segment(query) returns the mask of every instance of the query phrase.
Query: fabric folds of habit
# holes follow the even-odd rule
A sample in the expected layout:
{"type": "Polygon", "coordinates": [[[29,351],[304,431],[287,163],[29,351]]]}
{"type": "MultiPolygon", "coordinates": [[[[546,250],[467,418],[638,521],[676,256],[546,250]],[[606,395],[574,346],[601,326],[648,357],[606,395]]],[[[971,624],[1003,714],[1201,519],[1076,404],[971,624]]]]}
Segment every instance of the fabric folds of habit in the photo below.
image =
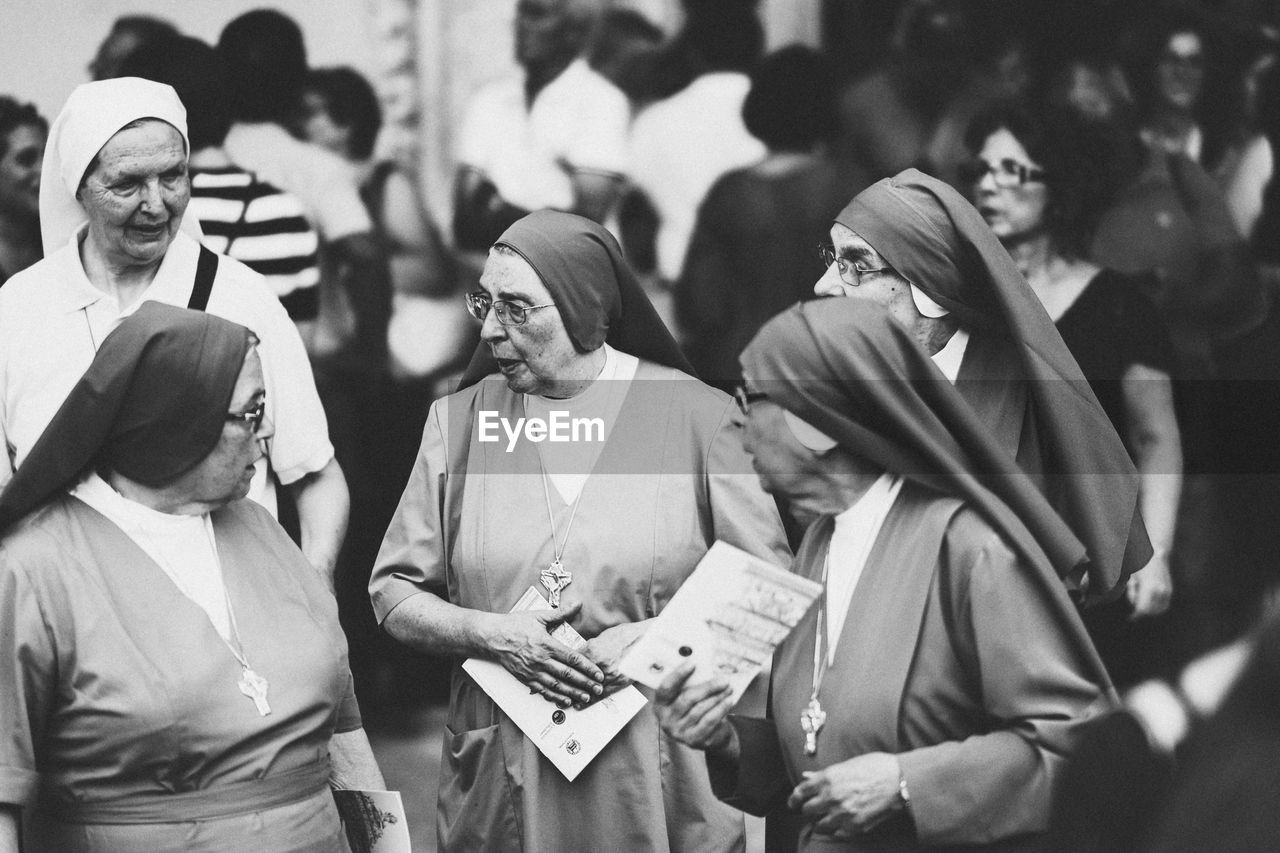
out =
{"type": "MultiPolygon", "coordinates": [[[[528,214],[506,230],[495,244],[509,247],[531,265],[553,297],[572,342],[581,353],[596,351],[606,340],[613,348],[644,360],[679,370],[692,376],[694,371],[636,280],[615,238],[603,226],[583,217],[550,209],[528,214]]],[[[466,388],[497,369],[487,344],[481,342],[459,385],[466,388]]]]}
{"type": "Polygon", "coordinates": [[[0,496],[0,531],[8,527],[76,478],[89,465],[101,462],[127,477],[150,487],[160,486],[192,468],[209,454],[220,439],[235,385],[250,347],[250,332],[247,328],[212,315],[147,301],[104,340],[93,361],[0,496]]]}
{"type": "Polygon", "coordinates": [[[1087,571],[1089,601],[1117,596],[1129,574],[1143,567],[1153,553],[1138,511],[1139,477],[1127,452],[1050,319],[981,215],[951,187],[914,169],[880,181],[856,196],[835,220],[867,240],[900,274],[955,316],[973,335],[955,387],[981,417],[998,426],[1000,443],[1013,448],[1019,465],[1038,480],[1061,520],[1055,533],[1042,541],[1060,575],[1074,582],[1087,571]],[[1007,382],[996,381],[982,369],[996,350],[1009,353],[1020,370],[1014,379],[1026,389],[1020,394],[1007,394],[1007,382]],[[1067,562],[1080,549],[1086,562],[1067,562]]]}

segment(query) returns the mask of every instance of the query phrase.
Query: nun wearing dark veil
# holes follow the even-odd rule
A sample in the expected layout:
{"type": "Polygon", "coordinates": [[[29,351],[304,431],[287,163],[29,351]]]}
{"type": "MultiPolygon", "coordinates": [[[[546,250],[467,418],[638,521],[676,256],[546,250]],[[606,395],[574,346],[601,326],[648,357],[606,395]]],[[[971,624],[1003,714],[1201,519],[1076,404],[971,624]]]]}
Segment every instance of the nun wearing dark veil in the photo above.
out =
{"type": "Polygon", "coordinates": [[[1034,528],[1054,511],[904,327],[877,305],[845,300],[798,305],[767,323],[741,356],[744,442],[767,489],[815,517],[795,559],[794,572],[823,584],[824,595],[774,655],[769,719],[730,716],[724,680],[692,680],[687,666],[671,674],[656,696],[664,731],[706,751],[716,792],[728,802],[757,815],[788,807],[804,816],[803,851],[1032,851],[1048,823],[1054,781],[1084,722],[1114,702],[1110,682],[1034,528]]]}
{"type": "Polygon", "coordinates": [[[1045,495],[1057,516],[1037,520],[1036,533],[1061,579],[1088,604],[1122,595],[1127,579],[1150,561],[1152,551],[1138,507],[1139,476],[1124,446],[1047,313],[977,210],[950,186],[913,169],[875,183],[856,196],[836,218],[831,230],[832,246],[824,250],[828,269],[813,289],[819,296],[845,296],[879,303],[906,327],[983,421],[998,445],[1007,449],[1045,495]]]}
{"type": "Polygon", "coordinates": [[[702,757],[662,735],[651,709],[646,706],[571,783],[457,665],[468,656],[495,661],[547,701],[547,711],[570,714],[626,684],[615,667],[622,653],[668,601],[717,538],[781,565],[790,561],[776,507],[758,485],[731,421],[732,398],[697,381],[629,269],[613,236],[589,219],[547,210],[516,221],[491,249],[477,291],[466,296],[483,341],[459,391],[435,403],[429,414],[415,468],[384,540],[369,586],[376,617],[391,635],[416,650],[455,658],[436,822],[442,851],[739,850],[743,843],[743,819],[712,796],[702,757]],[[589,643],[577,652],[549,636],[548,629],[568,621],[589,643]],[[509,613],[532,586],[555,608],[538,612],[509,613]]]}
{"type": "Polygon", "coordinates": [[[256,337],[244,327],[209,314],[147,301],[105,338],[92,362],[0,496],[0,841],[0,850],[18,850],[17,816],[22,808],[27,850],[67,853],[112,853],[123,850],[212,853],[234,849],[347,851],[329,787],[383,787],[361,724],[335,604],[320,576],[265,509],[245,497],[264,443],[272,434],[256,337]]]}

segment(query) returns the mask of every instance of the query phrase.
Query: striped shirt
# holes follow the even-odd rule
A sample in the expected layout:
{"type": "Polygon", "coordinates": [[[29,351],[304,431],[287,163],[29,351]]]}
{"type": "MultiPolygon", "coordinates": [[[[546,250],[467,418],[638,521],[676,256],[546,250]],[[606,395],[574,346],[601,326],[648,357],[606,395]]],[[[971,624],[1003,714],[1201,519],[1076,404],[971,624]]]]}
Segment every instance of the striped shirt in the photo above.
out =
{"type": "Polygon", "coordinates": [[[304,215],[304,208],[295,197],[243,170],[233,167],[210,169],[191,169],[191,198],[188,213],[197,217],[204,233],[204,242],[211,250],[235,258],[265,277],[291,318],[296,321],[316,319],[319,307],[318,235],[304,215]]]}

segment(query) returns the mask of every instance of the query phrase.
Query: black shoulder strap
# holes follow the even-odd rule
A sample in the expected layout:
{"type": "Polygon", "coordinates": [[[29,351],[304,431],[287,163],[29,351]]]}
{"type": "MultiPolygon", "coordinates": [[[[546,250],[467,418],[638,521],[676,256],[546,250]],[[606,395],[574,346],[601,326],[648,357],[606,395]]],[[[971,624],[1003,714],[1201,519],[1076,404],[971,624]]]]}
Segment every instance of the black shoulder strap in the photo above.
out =
{"type": "Polygon", "coordinates": [[[206,310],[219,263],[218,256],[206,247],[201,245],[195,277],[193,290],[187,307],[193,310],[202,311],[206,310]]]}

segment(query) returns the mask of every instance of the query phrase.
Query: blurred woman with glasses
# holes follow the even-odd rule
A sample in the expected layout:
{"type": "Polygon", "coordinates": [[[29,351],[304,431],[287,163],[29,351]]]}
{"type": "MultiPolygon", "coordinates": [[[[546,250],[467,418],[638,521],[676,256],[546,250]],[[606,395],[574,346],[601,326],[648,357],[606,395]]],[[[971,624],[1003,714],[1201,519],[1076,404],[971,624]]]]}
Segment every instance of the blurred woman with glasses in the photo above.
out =
{"type": "MultiPolygon", "coordinates": [[[[481,323],[481,343],[458,391],[433,405],[410,480],[382,545],[369,585],[376,617],[391,636],[422,653],[494,661],[546,701],[547,718],[571,731],[574,714],[628,684],[616,667],[621,656],[670,599],[717,538],[781,565],[789,560],[776,507],[758,485],[731,419],[734,403],[728,396],[697,381],[636,281],[610,232],[588,219],[554,210],[528,214],[507,229],[490,251],[477,290],[467,296],[467,307],[481,323]],[[599,421],[603,429],[568,442],[521,426],[558,418],[599,421]],[[547,632],[567,622],[588,641],[575,651],[547,632]],[[533,588],[552,609],[511,612],[533,588]],[[485,438],[484,422],[508,425],[501,441],[485,438]]],[[[571,783],[459,667],[454,667],[439,796],[438,845],[444,851],[740,850],[743,843],[742,816],[714,799],[702,756],[660,734],[652,708],[644,708],[571,783]]]]}
{"type": "Polygon", "coordinates": [[[1103,141],[1090,127],[1062,112],[1003,105],[976,117],[966,138],[975,159],[966,173],[975,206],[1009,252],[1030,287],[1043,304],[1141,473],[1140,506],[1155,552],[1148,564],[1128,579],[1126,598],[1090,615],[1088,623],[1117,684],[1125,685],[1148,675],[1169,659],[1169,641],[1158,626],[1142,631],[1127,626],[1125,620],[1156,616],[1167,610],[1172,592],[1169,564],[1181,487],[1182,457],[1180,433],[1174,413],[1171,371],[1173,358],[1168,334],[1155,307],[1135,280],[1093,264],[1084,256],[1097,221],[1119,186],[1098,151],[1103,141]]]}

